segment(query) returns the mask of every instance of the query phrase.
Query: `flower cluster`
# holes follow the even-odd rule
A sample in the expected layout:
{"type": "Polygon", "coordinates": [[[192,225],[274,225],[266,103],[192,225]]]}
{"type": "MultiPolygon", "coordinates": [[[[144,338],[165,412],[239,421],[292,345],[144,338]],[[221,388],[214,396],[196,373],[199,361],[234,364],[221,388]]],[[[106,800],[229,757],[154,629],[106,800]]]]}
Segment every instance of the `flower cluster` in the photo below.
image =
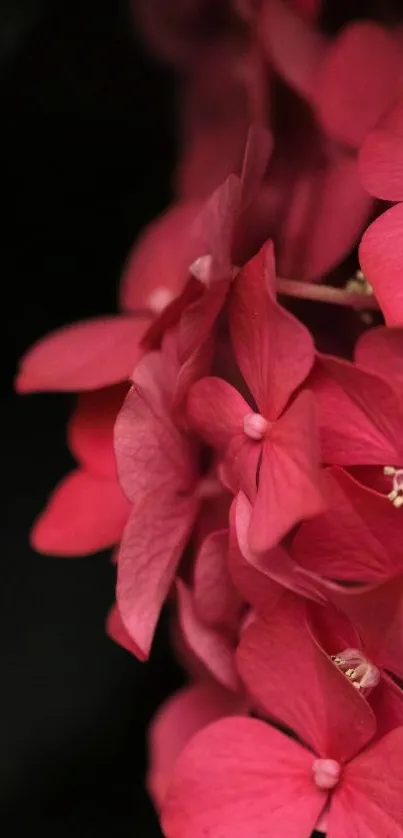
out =
{"type": "Polygon", "coordinates": [[[32,531],[33,545],[46,554],[77,555],[116,545],[117,581],[116,604],[108,618],[108,632],[142,661],[148,658],[161,611],[167,599],[173,606],[173,643],[191,682],[160,710],[151,727],[148,785],[167,838],[308,838],[314,829],[327,830],[331,838],[403,838],[403,290],[403,56],[401,33],[368,21],[352,22],[330,39],[318,27],[319,5],[315,0],[233,0],[214,5],[203,0],[136,2],[136,11],[156,51],[179,65],[183,98],[183,150],[176,177],[177,200],[144,234],[128,259],[120,291],[121,314],[68,327],[39,342],[23,359],[16,383],[20,393],[56,389],[80,393],[69,428],[69,445],[79,467],[60,484],[32,531]]]}

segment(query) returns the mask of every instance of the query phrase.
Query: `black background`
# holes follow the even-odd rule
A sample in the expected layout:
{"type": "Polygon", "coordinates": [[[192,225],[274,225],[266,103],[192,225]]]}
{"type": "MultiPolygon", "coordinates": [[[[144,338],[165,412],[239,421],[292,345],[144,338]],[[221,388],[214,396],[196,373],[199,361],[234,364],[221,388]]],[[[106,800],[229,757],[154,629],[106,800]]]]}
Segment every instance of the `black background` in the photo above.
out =
{"type": "MultiPolygon", "coordinates": [[[[145,729],[154,709],[180,680],[169,653],[166,626],[161,626],[151,663],[141,665],[105,637],[104,620],[113,598],[114,572],[107,555],[77,560],[48,559],[34,554],[28,547],[28,530],[53,486],[71,464],[65,444],[64,428],[70,404],[67,396],[16,397],[11,390],[17,360],[32,341],[61,324],[90,315],[116,310],[116,287],[123,262],[138,230],[170,201],[170,180],[175,154],[175,78],[148,56],[134,31],[127,0],[9,0],[0,4],[1,190],[2,215],[1,232],[1,414],[0,675],[0,829],[5,836],[37,834],[44,838],[127,836],[151,838],[160,834],[143,786],[145,767],[145,729]]],[[[355,12],[390,11],[388,3],[328,3],[327,23],[334,28],[355,12]]]]}
{"type": "Polygon", "coordinates": [[[116,290],[122,264],[138,230],[169,201],[175,142],[175,80],[146,55],[136,36],[126,0],[71,0],[49,3],[11,2],[2,8],[1,65],[1,201],[3,208],[1,230],[2,351],[1,438],[0,651],[0,829],[3,835],[80,836],[158,836],[156,820],[143,788],[145,764],[145,731],[148,718],[178,678],[167,650],[166,632],[163,626],[150,664],[141,665],[104,635],[104,620],[113,598],[115,572],[107,555],[74,560],[53,559],[35,555],[28,546],[28,530],[53,486],[71,465],[64,440],[70,398],[55,395],[18,397],[11,392],[17,360],[33,340],[65,322],[116,309],[116,290]]]}

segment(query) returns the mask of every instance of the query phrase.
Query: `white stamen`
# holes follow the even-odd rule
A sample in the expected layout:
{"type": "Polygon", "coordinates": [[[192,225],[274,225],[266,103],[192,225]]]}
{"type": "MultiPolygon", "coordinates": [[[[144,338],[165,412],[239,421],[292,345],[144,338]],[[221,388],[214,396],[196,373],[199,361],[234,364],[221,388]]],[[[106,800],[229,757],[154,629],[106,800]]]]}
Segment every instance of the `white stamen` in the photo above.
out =
{"type": "Polygon", "coordinates": [[[166,287],[159,287],[154,290],[150,295],[148,299],[148,303],[149,307],[155,314],[159,314],[171,303],[174,298],[174,294],[166,287]]]}
{"type": "Polygon", "coordinates": [[[264,417],[257,413],[250,413],[245,416],[243,420],[243,426],[245,434],[251,439],[255,441],[260,441],[265,435],[269,427],[269,422],[264,417]]]}
{"type": "Polygon", "coordinates": [[[315,783],[318,788],[324,791],[330,791],[338,784],[341,774],[341,766],[336,760],[320,758],[315,760],[312,767],[315,783]]]}
{"type": "Polygon", "coordinates": [[[355,688],[367,695],[376,687],[380,680],[381,674],[378,668],[368,660],[360,650],[354,649],[347,649],[331,657],[332,661],[346,676],[352,683],[355,688]]]}
{"type": "Polygon", "coordinates": [[[212,256],[208,254],[198,258],[190,265],[189,270],[190,273],[203,284],[207,285],[209,284],[211,275],[212,256]]]}
{"type": "Polygon", "coordinates": [[[401,508],[403,505],[403,469],[397,469],[392,466],[385,466],[383,469],[384,476],[393,477],[393,488],[388,494],[388,498],[396,508],[401,508]]]}

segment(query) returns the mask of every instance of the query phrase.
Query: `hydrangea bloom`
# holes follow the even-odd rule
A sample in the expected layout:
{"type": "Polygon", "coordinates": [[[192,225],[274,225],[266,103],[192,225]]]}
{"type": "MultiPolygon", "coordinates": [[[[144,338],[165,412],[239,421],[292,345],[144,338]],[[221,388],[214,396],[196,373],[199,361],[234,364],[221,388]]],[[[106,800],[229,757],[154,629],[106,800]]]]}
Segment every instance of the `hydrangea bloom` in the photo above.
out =
{"type": "Polygon", "coordinates": [[[32,531],[34,546],[46,553],[74,555],[116,545],[117,601],[107,617],[108,634],[142,661],[149,656],[161,610],[169,602],[175,651],[191,682],[165,704],[151,724],[148,785],[167,838],[308,838],[315,827],[335,838],[403,837],[403,516],[403,297],[402,284],[403,118],[403,58],[401,32],[369,20],[347,22],[332,38],[321,29],[321,3],[316,0],[137,1],[134,9],[152,48],[179,68],[182,143],[172,206],[141,235],[126,263],[120,291],[121,314],[66,328],[35,345],[23,360],[16,384],[20,393],[55,389],[80,393],[67,440],[79,467],[63,481],[32,531]]]}

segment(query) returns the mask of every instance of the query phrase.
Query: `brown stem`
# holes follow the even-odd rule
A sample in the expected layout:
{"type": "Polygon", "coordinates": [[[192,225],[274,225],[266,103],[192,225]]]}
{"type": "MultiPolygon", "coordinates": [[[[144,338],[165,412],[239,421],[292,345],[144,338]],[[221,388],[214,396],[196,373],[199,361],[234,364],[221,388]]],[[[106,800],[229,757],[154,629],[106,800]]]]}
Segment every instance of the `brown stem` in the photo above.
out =
{"type": "Polygon", "coordinates": [[[300,281],[281,278],[277,278],[277,293],[297,298],[318,301],[352,308],[356,310],[379,310],[378,302],[373,294],[363,294],[350,292],[345,290],[317,283],[309,283],[300,281]]]}

